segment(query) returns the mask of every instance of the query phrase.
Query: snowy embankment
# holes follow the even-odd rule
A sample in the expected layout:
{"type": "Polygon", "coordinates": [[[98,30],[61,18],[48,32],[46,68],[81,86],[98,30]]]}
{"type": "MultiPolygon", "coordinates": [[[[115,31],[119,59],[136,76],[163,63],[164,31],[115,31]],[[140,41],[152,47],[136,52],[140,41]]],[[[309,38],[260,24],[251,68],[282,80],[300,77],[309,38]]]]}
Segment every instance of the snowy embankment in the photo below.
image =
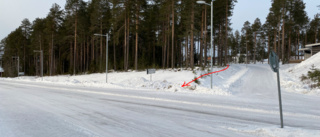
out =
{"type": "Polygon", "coordinates": [[[317,53],[317,54],[298,64],[282,65],[280,67],[280,72],[281,84],[282,88],[284,88],[289,92],[293,92],[302,94],[315,95],[320,95],[320,89],[318,88],[311,89],[308,83],[305,83],[300,80],[300,77],[303,75],[307,75],[308,72],[308,70],[309,72],[313,65],[316,68],[320,69],[320,53],[317,53]]]}
{"type": "MultiPolygon", "coordinates": [[[[247,68],[243,65],[230,65],[229,69],[225,71],[218,73],[213,74],[213,90],[211,90],[210,81],[211,81],[210,76],[206,76],[199,79],[200,84],[192,83],[190,87],[180,87],[184,82],[188,82],[199,76],[203,74],[209,73],[207,68],[202,71],[196,68],[194,71],[190,70],[185,70],[179,71],[175,69],[174,70],[168,69],[170,70],[156,70],[156,74],[152,74],[152,80],[150,80],[150,75],[146,75],[146,71],[138,72],[116,72],[108,73],[108,83],[105,83],[106,79],[106,73],[99,73],[83,75],[69,76],[71,75],[49,76],[45,76],[43,79],[39,77],[25,76],[17,78],[6,78],[2,80],[14,81],[18,80],[20,81],[35,82],[55,84],[69,85],[89,87],[114,88],[142,89],[151,89],[172,92],[183,92],[201,94],[229,95],[231,94],[229,91],[229,87],[233,86],[237,83],[238,79],[242,76],[247,72],[247,68]]],[[[224,66],[219,68],[213,68],[213,71],[224,69],[224,66]]]]}

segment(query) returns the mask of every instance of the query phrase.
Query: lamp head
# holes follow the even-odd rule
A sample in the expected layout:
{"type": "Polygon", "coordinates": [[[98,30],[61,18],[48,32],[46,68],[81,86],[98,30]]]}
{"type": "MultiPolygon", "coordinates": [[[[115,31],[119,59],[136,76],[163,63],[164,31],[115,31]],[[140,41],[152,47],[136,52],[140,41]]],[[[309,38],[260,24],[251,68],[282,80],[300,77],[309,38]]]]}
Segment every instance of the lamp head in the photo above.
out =
{"type": "Polygon", "coordinates": [[[206,4],[206,2],[202,0],[199,0],[195,2],[198,4],[206,4]]]}

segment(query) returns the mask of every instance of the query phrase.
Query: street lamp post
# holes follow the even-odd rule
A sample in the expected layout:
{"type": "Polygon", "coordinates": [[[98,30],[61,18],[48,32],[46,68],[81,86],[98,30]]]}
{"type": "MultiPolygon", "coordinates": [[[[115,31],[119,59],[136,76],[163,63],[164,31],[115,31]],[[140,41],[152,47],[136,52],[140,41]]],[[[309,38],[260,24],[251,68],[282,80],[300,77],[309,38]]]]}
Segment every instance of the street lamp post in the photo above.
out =
{"type": "Polygon", "coordinates": [[[106,38],[106,82],[107,84],[107,80],[108,66],[108,38],[109,36],[107,32],[106,35],[100,34],[93,34],[96,36],[105,36],[106,38]]]}
{"type": "Polygon", "coordinates": [[[34,50],[34,52],[39,52],[40,54],[41,67],[41,71],[40,74],[42,78],[43,81],[43,51],[41,50],[34,50]]]}
{"type": "MultiPolygon", "coordinates": [[[[213,71],[213,4],[214,0],[211,1],[211,4],[209,4],[202,0],[198,0],[197,3],[200,4],[204,4],[210,6],[211,6],[211,24],[210,29],[211,27],[211,44],[210,42],[211,46],[211,71],[213,71]]],[[[212,83],[213,75],[211,75],[211,90],[212,88],[212,83]]]]}

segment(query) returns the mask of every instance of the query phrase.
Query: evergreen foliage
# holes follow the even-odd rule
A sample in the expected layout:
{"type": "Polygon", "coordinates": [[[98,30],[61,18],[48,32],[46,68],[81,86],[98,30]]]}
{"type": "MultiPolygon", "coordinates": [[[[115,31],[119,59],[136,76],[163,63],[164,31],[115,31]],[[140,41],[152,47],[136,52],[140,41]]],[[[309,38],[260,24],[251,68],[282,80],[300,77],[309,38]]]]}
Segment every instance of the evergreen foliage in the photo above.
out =
{"type": "MultiPolygon", "coordinates": [[[[31,22],[27,19],[23,20],[20,26],[1,41],[1,45],[5,47],[5,53],[3,57],[3,67],[5,71],[5,76],[16,76],[17,60],[12,56],[20,56],[19,71],[29,75],[39,75],[40,55],[33,50],[43,50],[44,60],[44,75],[73,74],[104,72],[106,64],[106,37],[94,36],[94,34],[109,34],[109,68],[116,70],[143,69],[152,67],[157,68],[192,67],[196,66],[205,67],[210,64],[210,28],[213,27],[214,41],[214,64],[221,66],[225,65],[232,61],[234,57],[240,54],[242,63],[244,59],[243,54],[248,54],[248,61],[262,61],[266,59],[270,50],[276,50],[284,62],[293,56],[299,57],[298,49],[305,44],[313,43],[320,38],[319,32],[320,24],[318,13],[310,23],[305,11],[305,3],[301,0],[272,0],[272,5],[265,24],[261,24],[260,19],[256,19],[252,24],[248,21],[244,23],[242,30],[235,30],[233,34],[229,24],[237,0],[214,0],[213,5],[213,26],[210,26],[211,6],[196,4],[196,0],[92,0],[88,2],[81,0],[67,0],[63,10],[58,4],[53,4],[45,18],[38,18],[31,22]]],[[[212,0],[205,0],[208,4],[212,0]]]]}

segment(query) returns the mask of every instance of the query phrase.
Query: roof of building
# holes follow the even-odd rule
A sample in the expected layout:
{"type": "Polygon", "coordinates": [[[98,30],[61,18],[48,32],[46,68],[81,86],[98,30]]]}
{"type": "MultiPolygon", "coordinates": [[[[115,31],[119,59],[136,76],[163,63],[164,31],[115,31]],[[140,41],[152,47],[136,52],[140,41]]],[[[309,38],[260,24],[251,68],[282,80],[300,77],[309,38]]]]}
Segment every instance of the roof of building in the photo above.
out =
{"type": "Polygon", "coordinates": [[[308,47],[306,48],[310,47],[308,48],[315,46],[320,46],[320,43],[315,43],[313,44],[309,44],[304,47],[308,47]]]}
{"type": "Polygon", "coordinates": [[[303,48],[299,49],[299,51],[310,51],[312,49],[308,48],[303,48]]]}

